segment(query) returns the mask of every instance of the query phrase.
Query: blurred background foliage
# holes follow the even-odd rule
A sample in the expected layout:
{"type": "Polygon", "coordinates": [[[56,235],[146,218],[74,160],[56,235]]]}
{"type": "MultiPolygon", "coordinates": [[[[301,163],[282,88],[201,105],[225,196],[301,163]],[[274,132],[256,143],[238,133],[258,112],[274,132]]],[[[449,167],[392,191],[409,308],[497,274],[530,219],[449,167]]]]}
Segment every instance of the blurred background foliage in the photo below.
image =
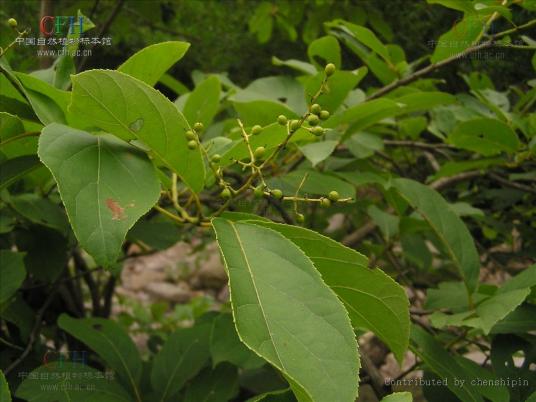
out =
{"type": "MultiPolygon", "coordinates": [[[[188,86],[192,86],[190,72],[196,70],[204,72],[226,72],[231,80],[239,85],[244,85],[256,78],[281,73],[281,68],[272,64],[272,56],[285,60],[291,58],[305,58],[308,43],[325,34],[323,23],[338,18],[369,26],[386,42],[397,44],[403,48],[409,60],[415,60],[431,52],[434,40],[456,23],[460,15],[456,11],[417,0],[280,0],[264,1],[242,0],[35,0],[2,0],[1,15],[2,21],[16,14],[21,27],[32,29],[30,36],[37,36],[42,8],[50,15],[76,15],[78,8],[97,25],[91,35],[112,37],[112,46],[96,46],[83,68],[116,68],[129,55],[150,44],[168,40],[185,40],[193,44],[186,56],[171,73],[188,86]]],[[[440,74],[448,84],[445,90],[455,92],[466,88],[458,73],[485,70],[499,89],[522,82],[531,73],[530,53],[506,49],[501,61],[471,59],[442,70],[440,74]]],[[[20,51],[10,53],[11,64],[21,71],[38,69],[38,58],[34,57],[35,47],[21,47],[20,51]]],[[[347,51],[343,53],[343,67],[350,69],[358,68],[361,62],[351,53],[347,51]]],[[[514,23],[527,20],[529,11],[516,6],[513,18],[514,23]]],[[[2,37],[1,45],[5,46],[12,36],[8,26],[2,25],[0,33],[2,37]]],[[[491,30],[502,30],[509,27],[500,23],[491,30]]]]}

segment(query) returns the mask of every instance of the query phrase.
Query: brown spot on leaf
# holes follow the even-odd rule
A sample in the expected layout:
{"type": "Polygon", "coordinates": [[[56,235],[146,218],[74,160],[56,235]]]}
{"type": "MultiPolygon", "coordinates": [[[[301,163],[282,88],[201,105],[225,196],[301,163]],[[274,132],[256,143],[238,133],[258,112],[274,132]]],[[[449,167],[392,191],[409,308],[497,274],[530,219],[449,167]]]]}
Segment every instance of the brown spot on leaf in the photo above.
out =
{"type": "Polygon", "coordinates": [[[93,327],[96,330],[100,331],[102,329],[102,325],[100,324],[93,324],[92,328],[93,327]]]}
{"type": "Polygon", "coordinates": [[[123,207],[121,207],[119,203],[113,199],[112,198],[108,198],[105,202],[108,209],[111,211],[112,215],[112,220],[120,220],[125,219],[124,211],[125,211],[123,207]]]}

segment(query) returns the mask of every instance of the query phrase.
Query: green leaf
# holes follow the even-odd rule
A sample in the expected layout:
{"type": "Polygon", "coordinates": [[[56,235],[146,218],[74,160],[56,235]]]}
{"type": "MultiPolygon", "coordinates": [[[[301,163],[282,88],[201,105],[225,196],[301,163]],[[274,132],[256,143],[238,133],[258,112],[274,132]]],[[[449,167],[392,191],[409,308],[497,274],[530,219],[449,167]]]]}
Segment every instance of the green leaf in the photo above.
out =
{"type": "Polygon", "coordinates": [[[140,241],[155,249],[162,250],[173,246],[177,241],[179,234],[179,230],[175,223],[166,218],[161,219],[157,218],[156,219],[146,220],[139,220],[130,230],[127,235],[127,240],[134,241],[140,241]]]}
{"type": "Polygon", "coordinates": [[[210,340],[210,350],[212,358],[213,368],[222,362],[229,362],[239,367],[246,369],[252,369],[262,366],[265,362],[256,355],[241,342],[235,329],[231,314],[220,314],[213,323],[210,340]]]}
{"type": "Polygon", "coordinates": [[[237,368],[223,362],[214,369],[207,368],[200,373],[187,388],[185,393],[184,402],[226,402],[234,398],[238,393],[238,375],[237,368]]]}
{"type": "Polygon", "coordinates": [[[497,119],[483,118],[479,118],[462,122],[449,135],[449,142],[460,148],[480,153],[485,156],[490,156],[498,154],[501,152],[514,153],[519,148],[519,141],[514,131],[505,123],[497,119]]]}
{"type": "Polygon", "coordinates": [[[412,402],[413,400],[412,394],[409,392],[395,392],[385,397],[380,401],[383,402],[412,402]]]}
{"type": "MultiPolygon", "coordinates": [[[[304,88],[296,79],[286,76],[273,76],[258,79],[249,84],[245,89],[239,91],[231,97],[232,103],[244,103],[264,100],[273,102],[289,109],[292,113],[300,115],[305,112],[307,108],[306,101],[304,94],[304,88]]],[[[271,121],[272,122],[278,118],[276,114],[271,121]]],[[[260,122],[255,122],[252,124],[265,124],[260,122]]],[[[291,117],[287,113],[287,117],[291,117]]],[[[249,125],[249,122],[244,124],[249,125]]]]}
{"type": "Polygon", "coordinates": [[[321,402],[354,401],[357,395],[357,378],[359,366],[356,341],[346,312],[340,302],[324,283],[311,262],[297,246],[277,232],[251,223],[235,223],[216,217],[213,224],[229,277],[233,314],[238,334],[244,343],[281,371],[286,377],[299,400],[321,402]]]}
{"type": "Polygon", "coordinates": [[[470,233],[467,228],[457,215],[451,210],[448,203],[443,199],[439,193],[427,186],[415,181],[403,178],[392,180],[393,185],[404,199],[417,210],[429,224],[433,231],[439,238],[445,247],[449,256],[453,262],[464,281],[469,293],[471,293],[476,289],[480,268],[480,261],[477,251],[470,233]]]}
{"type": "Polygon", "coordinates": [[[90,318],[78,319],[72,318],[65,314],[61,314],[58,320],[59,327],[91,348],[112,368],[131,390],[134,396],[140,401],[138,385],[141,377],[142,364],[140,356],[136,347],[131,339],[118,324],[111,320],[100,318],[90,318]]]}
{"type": "Polygon", "coordinates": [[[434,91],[429,92],[417,92],[411,93],[395,98],[394,101],[403,106],[399,114],[404,114],[411,113],[423,110],[427,111],[437,106],[450,105],[457,102],[457,98],[453,95],[444,92],[434,91]]]}
{"type": "Polygon", "coordinates": [[[109,135],[91,135],[85,132],[57,124],[53,124],[46,127],[41,134],[39,144],[39,156],[45,165],[49,168],[58,184],[59,190],[73,229],[81,245],[94,257],[98,264],[110,266],[115,262],[126,234],[133,224],[157,202],[160,195],[160,188],[154,167],[143,153],[109,135]]]}
{"type": "Polygon", "coordinates": [[[511,333],[524,334],[532,331],[536,331],[536,320],[533,319],[536,315],[536,306],[529,304],[522,304],[504,318],[494,325],[490,332],[492,334],[507,334],[511,333]]]}
{"type": "Polygon", "coordinates": [[[316,68],[312,64],[298,60],[294,59],[282,60],[275,56],[272,56],[272,64],[276,66],[284,66],[288,67],[305,74],[309,75],[313,75],[317,73],[316,68]]]}
{"type": "Polygon", "coordinates": [[[101,70],[91,70],[73,76],[73,90],[70,112],[78,116],[83,116],[87,126],[96,126],[124,140],[139,140],[150,148],[156,159],[178,174],[188,187],[198,193],[204,186],[205,169],[200,150],[189,150],[185,133],[189,128],[188,123],[177,107],[162,94],[148,85],[120,72],[101,70]]]}
{"type": "Polygon", "coordinates": [[[30,221],[34,223],[55,229],[64,234],[68,232],[69,224],[64,211],[59,206],[48,199],[32,193],[27,193],[9,197],[9,202],[15,211],[30,221]]]}
{"type": "Polygon", "coordinates": [[[459,173],[470,170],[477,169],[482,171],[490,166],[505,164],[505,160],[500,158],[488,158],[486,159],[481,159],[462,161],[449,161],[442,165],[438,172],[437,171],[433,177],[434,180],[444,177],[452,176],[459,173]]]}
{"type": "Polygon", "coordinates": [[[484,23],[479,16],[466,14],[462,20],[454,25],[452,29],[440,36],[438,40],[433,54],[431,58],[431,63],[437,63],[450,57],[459,54],[474,44],[474,43],[480,36],[484,29],[484,23]]]}
{"type": "Polygon", "coordinates": [[[142,49],[133,55],[117,68],[117,70],[136,78],[144,82],[150,86],[154,86],[167,70],[183,57],[190,46],[188,42],[173,41],[169,41],[151,45],[142,49]]]}
{"type": "MultiPolygon", "coordinates": [[[[267,158],[287,136],[287,128],[276,123],[274,123],[264,127],[261,133],[249,138],[250,146],[254,149],[261,146],[266,149],[266,153],[265,158],[267,158]]],[[[250,157],[249,151],[243,140],[241,139],[235,142],[226,152],[224,152],[219,163],[222,166],[227,166],[234,162],[234,160],[241,160],[250,157]]],[[[293,142],[311,138],[310,133],[304,129],[299,129],[293,136],[290,142],[293,142]]]]}
{"type": "Polygon", "coordinates": [[[270,125],[276,121],[279,115],[284,115],[290,118],[299,118],[298,114],[290,109],[288,106],[280,102],[264,100],[254,100],[245,102],[233,101],[232,100],[233,106],[245,126],[252,126],[258,124],[262,126],[270,125]]]}
{"type": "Polygon", "coordinates": [[[132,402],[132,397],[115,382],[105,377],[105,374],[84,364],[60,361],[46,364],[32,371],[16,390],[16,396],[30,402],[70,402],[74,401],[81,402],[132,402]]]}
{"type": "Polygon", "coordinates": [[[20,293],[17,293],[9,302],[0,306],[0,316],[5,320],[15,325],[20,332],[20,339],[25,342],[27,342],[34,326],[35,318],[35,311],[25,302],[20,293]]]}
{"type": "Polygon", "coordinates": [[[164,74],[159,80],[159,82],[172,90],[178,95],[183,95],[191,91],[181,82],[169,74],[164,74]]]}
{"type": "Polygon", "coordinates": [[[377,37],[372,31],[365,27],[357,25],[344,21],[339,22],[350,31],[354,35],[357,40],[377,54],[383,58],[387,63],[391,64],[390,56],[387,48],[377,37]]]}
{"type": "Polygon", "coordinates": [[[340,47],[338,41],[332,36],[325,36],[315,40],[309,44],[307,52],[310,61],[320,69],[323,70],[324,66],[328,63],[333,63],[337,68],[341,68],[341,56],[340,47]],[[318,56],[323,60],[322,65],[314,58],[318,56]]]}
{"type": "MultiPolygon", "coordinates": [[[[13,90],[15,85],[25,96],[21,99],[25,103],[28,101],[39,120],[44,124],[55,122],[65,122],[65,108],[69,99],[69,93],[58,89],[37,78],[27,74],[13,72],[4,58],[0,58],[0,70],[6,77],[10,77],[7,86],[13,90]]],[[[6,99],[6,103],[11,107],[7,111],[20,111],[27,115],[27,109],[24,104],[19,104],[18,99],[12,100],[6,99]]],[[[4,92],[4,83],[2,83],[2,92],[4,92]]],[[[15,96],[19,97],[18,92],[15,96]]]]}
{"type": "Polygon", "coordinates": [[[359,121],[362,123],[360,127],[362,129],[387,117],[395,116],[401,111],[403,106],[390,99],[381,98],[365,102],[351,107],[342,112],[335,115],[328,119],[324,125],[327,128],[332,128],[340,125],[347,124],[359,121]]]}
{"type": "Polygon", "coordinates": [[[151,382],[153,389],[157,391],[159,397],[159,401],[167,401],[177,393],[184,385],[187,381],[197,375],[210,357],[209,350],[209,339],[211,328],[210,323],[203,323],[187,329],[179,329],[170,336],[160,351],[155,357],[151,374],[151,382]]]}
{"type": "Polygon", "coordinates": [[[409,331],[409,319],[408,300],[404,289],[390,277],[379,269],[369,269],[367,258],[359,253],[329,238],[307,229],[295,226],[272,223],[258,222],[257,225],[268,227],[279,232],[302,250],[312,262],[321,275],[325,283],[334,290],[345,306],[348,312],[354,328],[364,328],[372,331],[390,347],[398,360],[401,362],[408,345],[409,331]]]}
{"type": "Polygon", "coordinates": [[[458,0],[427,0],[427,3],[432,4],[439,4],[445,7],[460,11],[467,12],[473,12],[472,3],[458,0]]]}
{"type": "Polygon", "coordinates": [[[337,191],[341,198],[355,198],[355,187],[333,175],[313,170],[296,170],[283,176],[269,179],[267,182],[270,188],[278,188],[282,190],[284,194],[294,195],[302,182],[303,181],[298,195],[303,196],[320,195],[327,196],[331,190],[337,191]],[[304,181],[304,176],[307,176],[304,181]]]}
{"type": "Polygon", "coordinates": [[[72,245],[68,244],[67,238],[64,234],[50,228],[42,226],[31,225],[28,229],[19,227],[15,234],[15,242],[19,250],[26,253],[24,260],[27,272],[35,279],[47,282],[52,282],[64,271],[70,257],[72,245]]]}
{"type": "Polygon", "coordinates": [[[447,351],[442,344],[437,341],[434,337],[418,326],[413,325],[411,331],[411,337],[412,349],[416,355],[424,361],[426,365],[444,381],[446,381],[448,387],[460,400],[464,401],[485,402],[477,388],[470,383],[473,378],[468,377],[463,369],[447,351]],[[462,385],[459,385],[461,381],[464,381],[462,385]]]}
{"type": "Polygon", "coordinates": [[[283,390],[279,390],[265,393],[249,399],[245,402],[296,402],[296,398],[290,389],[283,390]]]}
{"type": "Polygon", "coordinates": [[[48,124],[54,122],[65,123],[65,117],[67,110],[67,106],[70,100],[70,93],[59,89],[37,78],[27,74],[17,72],[15,74],[22,86],[33,108],[43,124],[48,124]]]}
{"type": "Polygon", "coordinates": [[[9,159],[0,163],[0,189],[4,189],[41,165],[37,156],[33,155],[24,155],[11,159],[9,159]]]}
{"type": "Polygon", "coordinates": [[[29,133],[26,130],[20,117],[4,112],[0,112],[0,152],[9,159],[24,155],[31,155],[36,154],[37,148],[37,132],[29,133]]]}
{"type": "MultiPolygon", "coordinates": [[[[317,98],[316,103],[320,104],[322,108],[334,113],[343,103],[352,89],[354,89],[369,71],[366,67],[362,67],[353,71],[342,71],[338,70],[331,76],[330,76],[326,85],[327,89],[317,98]]],[[[311,94],[315,94],[319,89],[324,78],[324,73],[322,72],[311,77],[305,81],[306,93],[311,94]]]]}
{"type": "Polygon", "coordinates": [[[26,272],[24,264],[24,253],[19,253],[7,250],[0,250],[0,278],[1,276],[0,285],[0,305],[9,300],[12,295],[19,289],[26,276],[26,272]]]}
{"type": "Polygon", "coordinates": [[[323,141],[311,143],[298,147],[303,154],[311,163],[313,167],[328,158],[333,152],[338,144],[338,141],[330,140],[323,141]]]}
{"type": "Polygon", "coordinates": [[[383,141],[380,136],[372,134],[365,132],[358,132],[347,139],[345,143],[349,150],[356,158],[360,159],[364,159],[369,157],[373,155],[377,151],[382,151],[384,147],[383,141]]]}
{"type": "Polygon", "coordinates": [[[12,402],[11,395],[8,384],[5,377],[2,370],[1,372],[0,370],[0,401],[5,402],[12,402]]]}
{"type": "Polygon", "coordinates": [[[185,117],[192,126],[196,122],[202,122],[206,128],[209,126],[217,112],[219,108],[219,102],[221,87],[219,79],[215,76],[211,76],[199,84],[189,95],[186,101],[183,111],[185,117]]]}
{"type": "Polygon", "coordinates": [[[533,265],[525,269],[510,279],[501,286],[498,291],[499,294],[504,293],[510,292],[516,290],[527,288],[531,288],[536,286],[536,264],[533,265]]]}
{"type": "Polygon", "coordinates": [[[478,317],[466,320],[467,325],[477,327],[482,329],[486,335],[488,334],[495,324],[505,317],[524,301],[526,297],[530,294],[530,288],[525,288],[523,289],[513,290],[503,293],[499,293],[483,301],[481,304],[477,305],[476,310],[478,317]]]}
{"type": "Polygon", "coordinates": [[[367,209],[368,214],[380,229],[380,230],[386,239],[389,239],[395,235],[399,233],[399,225],[400,219],[396,216],[390,214],[377,207],[376,205],[370,205],[367,209]]]}

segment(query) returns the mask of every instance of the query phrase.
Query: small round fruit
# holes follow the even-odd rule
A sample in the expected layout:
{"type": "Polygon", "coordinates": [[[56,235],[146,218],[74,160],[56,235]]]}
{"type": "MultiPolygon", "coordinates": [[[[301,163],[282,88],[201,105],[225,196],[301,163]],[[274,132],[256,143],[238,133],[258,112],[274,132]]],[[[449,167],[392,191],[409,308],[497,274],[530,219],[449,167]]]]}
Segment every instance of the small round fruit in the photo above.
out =
{"type": "Polygon", "coordinates": [[[327,208],[331,206],[331,201],[327,198],[321,198],[320,203],[321,207],[327,208]]]}
{"type": "Polygon", "coordinates": [[[196,139],[197,136],[196,135],[192,130],[187,130],[185,134],[187,139],[190,140],[192,140],[196,139]]]}
{"type": "Polygon", "coordinates": [[[297,213],[296,216],[296,221],[299,223],[303,223],[305,219],[304,215],[300,213],[297,213]]]}
{"type": "Polygon", "coordinates": [[[9,18],[8,21],[8,25],[13,28],[17,27],[18,23],[16,19],[12,18],[9,18]]]}
{"type": "Polygon", "coordinates": [[[319,123],[319,118],[316,114],[312,114],[308,116],[307,120],[310,126],[317,126],[319,123]]]}
{"type": "Polygon", "coordinates": [[[336,191],[330,191],[328,195],[329,200],[333,201],[334,202],[338,201],[340,198],[340,196],[338,192],[336,191]]]}
{"type": "Polygon", "coordinates": [[[254,157],[257,159],[262,159],[264,157],[265,153],[265,148],[261,146],[256,149],[255,149],[254,153],[254,157]]]}
{"type": "Polygon", "coordinates": [[[329,111],[325,110],[322,110],[319,115],[320,119],[323,120],[327,120],[330,116],[330,115],[329,111]]]}
{"type": "Polygon", "coordinates": [[[193,150],[197,148],[197,142],[194,140],[190,140],[192,141],[189,141],[187,145],[190,150],[193,150]]]}
{"type": "Polygon", "coordinates": [[[254,189],[254,196],[257,198],[262,198],[264,195],[264,188],[261,184],[254,189]]]}
{"type": "Polygon", "coordinates": [[[317,126],[312,129],[312,133],[316,136],[322,136],[324,133],[324,129],[322,127],[318,126],[317,126]]]}
{"type": "Polygon", "coordinates": [[[220,194],[221,197],[225,199],[229,199],[231,196],[231,192],[229,188],[224,188],[220,194]]]}
{"type": "Polygon", "coordinates": [[[277,122],[281,125],[286,125],[288,120],[287,121],[287,117],[284,115],[279,115],[277,119],[277,122]]]}
{"type": "Polygon", "coordinates": [[[251,132],[253,135],[257,135],[261,133],[262,131],[262,127],[259,125],[254,125],[251,130],[251,132]]]}
{"type": "Polygon", "coordinates": [[[325,66],[325,73],[328,77],[334,74],[336,69],[336,66],[332,63],[330,63],[325,66]]]}
{"type": "Polygon", "coordinates": [[[290,128],[291,132],[293,132],[297,130],[300,126],[300,124],[299,120],[292,120],[290,123],[290,128]]]}
{"type": "Polygon", "coordinates": [[[311,112],[316,115],[318,115],[321,111],[322,110],[320,105],[318,104],[313,104],[311,107],[311,112]]]}
{"type": "Polygon", "coordinates": [[[204,125],[200,122],[196,122],[193,127],[195,131],[199,133],[200,132],[202,132],[204,128],[204,125]]]}
{"type": "Polygon", "coordinates": [[[211,157],[211,161],[215,163],[217,163],[221,160],[221,156],[219,154],[215,154],[211,157]]]}
{"type": "Polygon", "coordinates": [[[272,196],[277,199],[281,199],[283,196],[283,194],[281,190],[277,189],[272,189],[271,192],[272,196]]]}

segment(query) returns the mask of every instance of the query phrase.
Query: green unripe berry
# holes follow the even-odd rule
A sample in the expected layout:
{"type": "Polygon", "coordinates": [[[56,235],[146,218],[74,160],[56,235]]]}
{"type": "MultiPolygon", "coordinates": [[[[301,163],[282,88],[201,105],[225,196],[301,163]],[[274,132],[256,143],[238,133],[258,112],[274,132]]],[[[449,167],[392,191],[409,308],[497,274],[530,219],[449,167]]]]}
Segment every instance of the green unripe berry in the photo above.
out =
{"type": "Polygon", "coordinates": [[[331,206],[331,201],[327,198],[321,198],[320,203],[321,207],[327,208],[331,206]]]}
{"type": "Polygon", "coordinates": [[[220,195],[222,198],[227,199],[231,198],[231,192],[229,188],[224,188],[220,194],[220,195]]]}
{"type": "Polygon", "coordinates": [[[296,216],[296,221],[299,223],[303,223],[305,219],[304,215],[300,213],[297,213],[296,216]]]}
{"type": "Polygon", "coordinates": [[[318,104],[313,104],[311,107],[311,112],[314,114],[318,115],[321,111],[322,109],[320,105],[318,104]]]}
{"type": "Polygon", "coordinates": [[[254,157],[257,159],[262,159],[264,157],[265,153],[265,148],[261,146],[262,147],[258,147],[254,152],[254,157]]]}
{"type": "Polygon", "coordinates": [[[197,148],[197,142],[194,140],[190,140],[192,141],[189,141],[187,145],[190,150],[193,150],[197,148]]]}
{"type": "Polygon", "coordinates": [[[316,136],[322,136],[324,133],[324,129],[322,127],[318,126],[312,129],[312,133],[316,136]]]}
{"type": "Polygon", "coordinates": [[[320,121],[318,116],[314,114],[312,114],[308,116],[307,120],[310,126],[316,126],[318,125],[320,121]]]}
{"type": "Polygon", "coordinates": [[[330,191],[328,195],[328,197],[331,201],[335,202],[339,200],[340,198],[340,196],[338,192],[336,191],[330,191]]]}
{"type": "Polygon", "coordinates": [[[8,21],[8,25],[13,28],[17,27],[18,23],[16,19],[12,18],[9,18],[8,21]]]}
{"type": "Polygon", "coordinates": [[[185,134],[188,141],[189,140],[194,140],[198,137],[197,136],[192,130],[187,130],[185,134]]]}
{"type": "Polygon", "coordinates": [[[329,111],[325,110],[322,110],[319,115],[320,119],[323,120],[327,120],[330,116],[330,115],[329,111]]]}
{"type": "Polygon", "coordinates": [[[287,117],[284,115],[279,115],[277,119],[277,122],[281,125],[286,125],[288,120],[287,121],[287,117]]]}
{"type": "Polygon", "coordinates": [[[271,193],[273,197],[277,199],[281,199],[283,196],[283,195],[282,191],[278,189],[273,189],[275,190],[271,190],[271,193]]]}
{"type": "Polygon", "coordinates": [[[290,123],[290,128],[291,132],[293,132],[297,130],[300,126],[300,124],[299,120],[292,120],[290,123]]]}
{"type": "Polygon", "coordinates": [[[264,195],[264,188],[261,184],[254,189],[254,196],[257,198],[262,198],[264,195]]]}
{"type": "Polygon", "coordinates": [[[261,133],[262,131],[262,127],[259,125],[254,125],[251,130],[251,132],[253,135],[257,135],[261,133]]]}
{"type": "Polygon", "coordinates": [[[215,163],[217,163],[221,160],[221,156],[219,154],[215,154],[211,157],[211,161],[215,163]]]}
{"type": "Polygon", "coordinates": [[[203,131],[204,127],[204,125],[200,122],[196,122],[193,127],[194,130],[199,133],[199,132],[203,131]]]}
{"type": "Polygon", "coordinates": [[[325,66],[325,73],[328,77],[334,74],[336,70],[336,66],[332,63],[330,63],[325,66]]]}

